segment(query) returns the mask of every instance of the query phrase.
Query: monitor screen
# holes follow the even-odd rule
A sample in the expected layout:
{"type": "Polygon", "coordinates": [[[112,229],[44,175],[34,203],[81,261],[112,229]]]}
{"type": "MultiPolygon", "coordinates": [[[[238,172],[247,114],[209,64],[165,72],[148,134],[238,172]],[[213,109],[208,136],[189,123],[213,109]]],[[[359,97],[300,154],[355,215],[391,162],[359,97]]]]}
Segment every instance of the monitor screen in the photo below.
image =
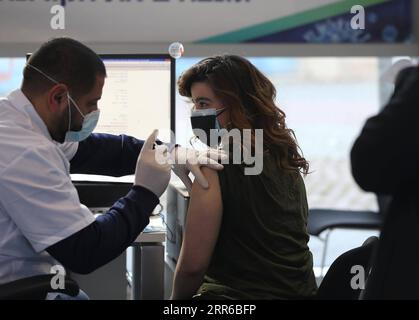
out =
{"type": "MultiPolygon", "coordinates": [[[[146,139],[154,129],[159,129],[159,139],[164,142],[170,142],[171,137],[170,133],[175,131],[174,103],[175,67],[174,59],[164,54],[150,54],[146,55],[100,55],[106,67],[107,75],[99,106],[101,112],[98,124],[94,132],[114,134],[126,134],[142,140],[146,139]]],[[[75,174],[71,177],[75,181],[133,182],[132,176],[118,178],[90,175],[83,175],[75,174]]]]}

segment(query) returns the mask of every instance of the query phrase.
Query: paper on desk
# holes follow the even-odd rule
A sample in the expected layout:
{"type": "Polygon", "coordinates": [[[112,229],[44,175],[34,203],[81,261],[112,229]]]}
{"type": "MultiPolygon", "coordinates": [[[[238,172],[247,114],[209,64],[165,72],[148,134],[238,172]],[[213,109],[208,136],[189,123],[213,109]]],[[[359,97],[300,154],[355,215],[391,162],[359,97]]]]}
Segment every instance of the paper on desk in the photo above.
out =
{"type": "Polygon", "coordinates": [[[154,216],[150,217],[150,222],[143,231],[144,232],[157,232],[162,231],[162,232],[166,231],[166,229],[163,223],[163,221],[161,217],[157,216],[154,216]]]}

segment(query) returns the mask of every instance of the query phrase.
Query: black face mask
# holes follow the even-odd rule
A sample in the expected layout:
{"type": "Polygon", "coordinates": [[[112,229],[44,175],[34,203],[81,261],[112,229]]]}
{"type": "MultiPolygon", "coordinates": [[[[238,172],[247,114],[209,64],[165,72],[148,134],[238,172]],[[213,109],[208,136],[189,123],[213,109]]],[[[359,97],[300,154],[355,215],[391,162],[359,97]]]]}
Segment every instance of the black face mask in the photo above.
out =
{"type": "Polygon", "coordinates": [[[191,123],[194,135],[198,137],[202,142],[211,147],[216,147],[219,143],[221,137],[217,134],[221,128],[217,116],[226,110],[226,108],[215,110],[217,109],[211,108],[212,109],[193,110],[191,116],[191,123]]]}

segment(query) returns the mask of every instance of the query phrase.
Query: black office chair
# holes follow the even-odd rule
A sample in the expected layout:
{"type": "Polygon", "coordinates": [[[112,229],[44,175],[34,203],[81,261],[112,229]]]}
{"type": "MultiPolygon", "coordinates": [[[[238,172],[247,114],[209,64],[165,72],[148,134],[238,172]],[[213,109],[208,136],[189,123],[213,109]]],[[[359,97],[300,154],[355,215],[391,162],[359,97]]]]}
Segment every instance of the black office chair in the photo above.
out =
{"type": "Polygon", "coordinates": [[[0,285],[0,300],[44,300],[48,292],[57,292],[69,295],[73,297],[79,294],[79,286],[75,281],[67,277],[65,279],[64,289],[52,289],[51,284],[51,280],[56,274],[49,274],[47,275],[39,275],[12,281],[12,282],[0,285]]]}
{"type": "Polygon", "coordinates": [[[321,277],[323,277],[329,239],[331,233],[334,229],[339,228],[360,229],[379,230],[381,227],[383,216],[380,212],[368,211],[337,210],[331,209],[309,209],[308,226],[308,232],[310,235],[317,236],[324,244],[321,262],[321,277]],[[324,238],[320,236],[325,230],[327,232],[324,238]]]}
{"type": "Polygon", "coordinates": [[[321,300],[358,300],[362,292],[362,288],[356,289],[352,288],[351,281],[356,274],[351,272],[352,266],[362,266],[365,277],[364,281],[366,282],[370,273],[372,256],[374,251],[378,244],[379,239],[374,236],[367,239],[361,246],[346,252],[341,255],[333,262],[321,283],[319,287],[316,299],[321,300]]]}

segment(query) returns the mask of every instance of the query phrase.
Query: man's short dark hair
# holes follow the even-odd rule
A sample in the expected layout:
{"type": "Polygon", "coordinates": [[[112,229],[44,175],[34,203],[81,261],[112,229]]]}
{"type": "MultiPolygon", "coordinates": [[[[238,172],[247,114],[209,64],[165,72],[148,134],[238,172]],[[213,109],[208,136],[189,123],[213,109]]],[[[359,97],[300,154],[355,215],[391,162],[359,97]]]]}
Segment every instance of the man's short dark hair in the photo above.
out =
{"type": "MultiPolygon", "coordinates": [[[[98,75],[106,76],[106,69],[100,57],[91,49],[76,40],[69,38],[55,38],[45,43],[34,53],[29,58],[28,63],[37,68],[60,83],[66,84],[68,86],[70,93],[76,97],[86,94],[92,90],[98,75]]],[[[22,88],[23,88],[34,94],[40,94],[52,87],[54,83],[32,68],[26,66],[23,72],[23,79],[22,88]]]]}

